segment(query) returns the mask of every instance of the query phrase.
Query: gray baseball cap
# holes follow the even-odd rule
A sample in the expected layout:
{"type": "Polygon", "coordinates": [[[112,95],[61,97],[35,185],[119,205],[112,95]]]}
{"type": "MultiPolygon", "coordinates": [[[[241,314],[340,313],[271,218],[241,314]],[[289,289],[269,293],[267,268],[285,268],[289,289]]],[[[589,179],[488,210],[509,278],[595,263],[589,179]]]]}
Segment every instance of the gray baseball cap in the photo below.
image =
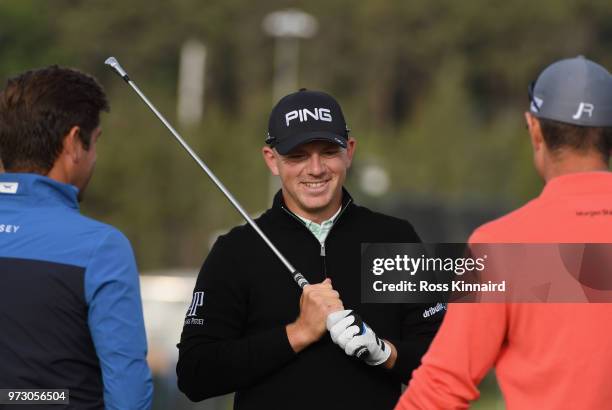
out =
{"type": "Polygon", "coordinates": [[[544,69],[537,79],[529,86],[530,112],[538,118],[550,119],[565,123],[590,127],[605,127],[612,126],[612,76],[604,67],[582,56],[558,61],[544,69]]]}

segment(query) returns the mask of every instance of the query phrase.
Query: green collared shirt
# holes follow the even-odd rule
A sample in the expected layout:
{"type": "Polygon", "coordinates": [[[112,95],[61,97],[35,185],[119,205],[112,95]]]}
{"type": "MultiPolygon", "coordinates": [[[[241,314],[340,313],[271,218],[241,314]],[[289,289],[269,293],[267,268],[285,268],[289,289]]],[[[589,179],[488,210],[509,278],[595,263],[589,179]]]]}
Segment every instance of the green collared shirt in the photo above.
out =
{"type": "Polygon", "coordinates": [[[317,223],[297,215],[304,223],[307,227],[319,241],[322,244],[324,244],[325,240],[329,233],[334,223],[334,221],[341,211],[342,207],[340,207],[336,213],[329,219],[324,221],[320,224],[317,223]]]}

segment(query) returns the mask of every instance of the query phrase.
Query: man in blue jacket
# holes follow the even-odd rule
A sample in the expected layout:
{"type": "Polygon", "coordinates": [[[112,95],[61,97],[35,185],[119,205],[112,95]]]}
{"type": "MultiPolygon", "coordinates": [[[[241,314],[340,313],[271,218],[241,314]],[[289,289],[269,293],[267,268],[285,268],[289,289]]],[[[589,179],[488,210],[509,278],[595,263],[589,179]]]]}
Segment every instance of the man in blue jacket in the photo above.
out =
{"type": "Polygon", "coordinates": [[[82,216],[79,211],[79,203],[92,174],[96,160],[96,143],[100,136],[99,114],[109,108],[104,91],[95,79],[76,70],[53,66],[24,73],[10,80],[0,94],[0,158],[5,170],[0,176],[0,389],[69,389],[69,409],[147,409],[151,407],[152,391],[151,374],[146,362],[147,350],[137,269],[129,240],[115,228],[82,216]]]}

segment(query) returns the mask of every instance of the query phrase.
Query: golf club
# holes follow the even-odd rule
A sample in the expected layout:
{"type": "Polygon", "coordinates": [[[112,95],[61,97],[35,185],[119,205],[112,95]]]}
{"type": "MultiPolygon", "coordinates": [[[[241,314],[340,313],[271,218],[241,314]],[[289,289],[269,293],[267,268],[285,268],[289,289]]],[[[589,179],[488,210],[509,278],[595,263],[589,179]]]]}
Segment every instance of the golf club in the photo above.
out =
{"type": "MultiPolygon", "coordinates": [[[[105,60],[105,64],[112,68],[121,78],[127,82],[172,134],[179,143],[196,162],[248,223],[258,234],[285,266],[292,276],[297,285],[302,289],[309,283],[305,277],[298,271],[293,266],[282,254],[248,214],[240,204],[226,188],[223,184],[183,139],[180,135],[149,100],[129,77],[127,73],[121,66],[115,57],[111,56],[105,60]]],[[[354,354],[359,358],[368,354],[368,349],[363,347],[354,354]]],[[[359,335],[363,333],[366,329],[360,329],[359,335]]]]}

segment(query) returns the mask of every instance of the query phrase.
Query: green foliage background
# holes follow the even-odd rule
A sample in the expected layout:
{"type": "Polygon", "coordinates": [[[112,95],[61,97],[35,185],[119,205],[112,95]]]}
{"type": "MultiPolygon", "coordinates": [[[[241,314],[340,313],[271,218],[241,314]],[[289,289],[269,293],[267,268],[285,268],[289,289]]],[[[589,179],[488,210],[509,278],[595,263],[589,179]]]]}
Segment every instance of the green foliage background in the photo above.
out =
{"type": "Polygon", "coordinates": [[[95,74],[107,89],[113,110],[104,117],[97,171],[88,192],[83,212],[120,227],[132,241],[142,270],[199,265],[207,252],[211,234],[240,222],[240,218],[130,89],[102,64],[106,56],[115,55],[158,108],[176,124],[176,88],[180,45],[191,37],[203,41],[208,49],[204,121],[197,127],[180,130],[193,147],[249,211],[255,214],[268,206],[268,174],[259,155],[272,103],[273,39],[264,34],[260,24],[267,12],[295,6],[314,15],[319,21],[319,34],[300,43],[300,86],[328,91],[339,99],[358,144],[357,159],[347,185],[361,202],[377,204],[397,199],[430,198],[448,205],[495,202],[511,209],[538,193],[541,185],[531,164],[531,154],[521,115],[527,105],[526,88],[544,66],[557,59],[582,54],[612,68],[612,4],[608,1],[499,1],[374,1],[322,0],[296,1],[180,0],[161,2],[144,1],[4,0],[0,3],[0,80],[28,69],[56,63],[76,67],[95,74]],[[391,192],[382,199],[371,198],[360,191],[356,176],[361,166],[373,162],[383,164],[392,176],[391,192]]]}

